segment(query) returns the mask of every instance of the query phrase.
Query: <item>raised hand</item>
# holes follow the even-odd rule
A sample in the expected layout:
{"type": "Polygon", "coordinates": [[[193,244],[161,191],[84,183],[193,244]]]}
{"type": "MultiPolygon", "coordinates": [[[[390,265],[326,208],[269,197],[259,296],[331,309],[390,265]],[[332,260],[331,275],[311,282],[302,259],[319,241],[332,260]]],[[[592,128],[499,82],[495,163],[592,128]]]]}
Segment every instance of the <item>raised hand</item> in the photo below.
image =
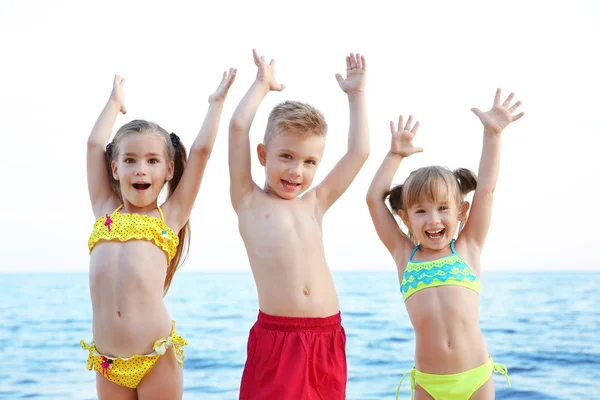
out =
{"type": "Polygon", "coordinates": [[[402,115],[400,115],[398,123],[398,129],[396,129],[393,121],[390,121],[390,126],[392,135],[391,150],[390,148],[391,153],[406,157],[419,152],[423,152],[422,147],[415,147],[412,142],[413,139],[417,132],[419,127],[419,123],[418,121],[411,127],[413,120],[412,114],[408,119],[405,126],[402,115]]]}
{"type": "Polygon", "coordinates": [[[484,126],[485,129],[497,134],[501,133],[503,129],[511,123],[521,118],[524,114],[524,111],[514,116],[513,114],[522,103],[518,100],[514,105],[510,106],[510,104],[514,97],[514,93],[510,93],[506,99],[501,105],[501,89],[498,87],[494,100],[493,106],[489,111],[485,112],[480,111],[478,108],[472,108],[471,111],[476,114],[484,126]]]}
{"type": "Polygon", "coordinates": [[[120,113],[126,114],[127,111],[124,102],[124,94],[123,87],[125,83],[125,79],[119,75],[115,75],[113,82],[113,88],[110,97],[110,101],[114,102],[118,106],[120,113]]]}
{"type": "Polygon", "coordinates": [[[362,93],[364,89],[366,77],[366,62],[364,56],[357,53],[356,55],[352,54],[346,57],[346,80],[340,74],[336,74],[335,76],[342,90],[347,94],[358,93],[362,93]]]}
{"type": "Polygon", "coordinates": [[[220,102],[224,101],[227,95],[229,89],[233,83],[235,79],[237,73],[237,69],[231,68],[230,67],[229,71],[224,71],[222,79],[219,85],[214,93],[209,96],[209,103],[220,102]]]}
{"type": "Polygon", "coordinates": [[[280,91],[284,89],[285,85],[280,84],[276,81],[274,68],[275,66],[275,61],[273,58],[268,64],[263,56],[259,56],[256,50],[253,48],[253,55],[255,64],[258,68],[256,80],[260,82],[269,88],[269,90],[280,91]]]}

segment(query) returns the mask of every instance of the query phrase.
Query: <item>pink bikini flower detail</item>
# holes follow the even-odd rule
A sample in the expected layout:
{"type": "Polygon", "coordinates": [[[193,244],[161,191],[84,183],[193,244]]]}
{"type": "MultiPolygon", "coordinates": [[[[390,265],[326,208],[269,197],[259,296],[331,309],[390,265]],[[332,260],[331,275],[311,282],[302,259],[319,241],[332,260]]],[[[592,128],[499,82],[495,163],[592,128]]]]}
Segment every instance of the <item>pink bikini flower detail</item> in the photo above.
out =
{"type": "Polygon", "coordinates": [[[107,380],[109,377],[109,375],[108,374],[113,360],[106,358],[108,357],[102,356],[101,355],[102,363],[101,365],[102,369],[102,374],[106,376],[107,380]]]}
{"type": "Polygon", "coordinates": [[[106,214],[106,220],[104,224],[106,226],[107,226],[109,233],[111,229],[110,224],[114,221],[110,218],[109,214],[106,214]]]}

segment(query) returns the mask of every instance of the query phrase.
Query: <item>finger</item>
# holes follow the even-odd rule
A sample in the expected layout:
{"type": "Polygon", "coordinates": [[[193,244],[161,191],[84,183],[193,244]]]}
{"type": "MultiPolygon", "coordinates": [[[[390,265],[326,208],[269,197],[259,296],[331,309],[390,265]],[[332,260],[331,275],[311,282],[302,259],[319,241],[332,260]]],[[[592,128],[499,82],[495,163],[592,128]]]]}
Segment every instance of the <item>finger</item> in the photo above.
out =
{"type": "Polygon", "coordinates": [[[481,111],[477,108],[472,108],[471,110],[476,116],[480,118],[481,116],[481,111]]]}
{"type": "Polygon", "coordinates": [[[351,53],[350,56],[350,68],[352,69],[356,69],[356,62],[355,57],[353,53],[351,53]]]}
{"type": "Polygon", "coordinates": [[[222,80],[221,83],[225,82],[227,80],[228,76],[228,75],[227,71],[224,71],[222,76],[222,80]]]}
{"type": "Polygon", "coordinates": [[[410,127],[412,123],[413,118],[412,115],[409,115],[409,117],[405,126],[403,129],[406,130],[410,131],[410,127]]]}
{"type": "Polygon", "coordinates": [[[272,67],[276,66],[275,65],[275,59],[272,59],[270,63],[268,64],[272,67]]]}
{"type": "Polygon", "coordinates": [[[253,58],[256,65],[258,65],[260,61],[260,58],[256,50],[254,49],[252,50],[253,54],[253,58]]]}
{"type": "Polygon", "coordinates": [[[122,114],[126,114],[127,112],[126,106],[124,104],[121,108],[121,110],[122,114]]]}
{"type": "Polygon", "coordinates": [[[524,116],[524,114],[526,113],[522,112],[517,115],[512,117],[512,122],[513,122],[519,119],[524,116]]]}
{"type": "Polygon", "coordinates": [[[337,74],[336,72],[335,77],[339,85],[343,85],[342,84],[344,81],[343,77],[338,73],[337,74]]]}
{"type": "Polygon", "coordinates": [[[278,88],[274,89],[277,91],[283,91],[281,90],[285,89],[285,85],[281,84],[280,84],[278,88]]]}
{"type": "Polygon", "coordinates": [[[390,128],[392,135],[394,134],[396,130],[395,127],[394,123],[391,119],[390,121],[390,128]]]}
{"type": "Polygon", "coordinates": [[[346,58],[346,68],[348,72],[350,69],[350,58],[348,55],[346,58]]]}
{"type": "Polygon", "coordinates": [[[521,105],[521,101],[517,101],[517,103],[516,103],[508,109],[511,114],[521,105]]]}
{"type": "Polygon", "coordinates": [[[121,78],[121,80],[120,85],[123,86],[124,85],[126,81],[125,78],[121,78]]]}
{"type": "Polygon", "coordinates": [[[365,71],[366,71],[366,62],[364,56],[361,56],[362,70],[365,71]]]}
{"type": "Polygon", "coordinates": [[[511,102],[514,97],[514,93],[511,92],[504,102],[503,102],[502,106],[506,108],[510,105],[511,102]]]}
{"type": "Polygon", "coordinates": [[[415,149],[415,153],[419,153],[424,151],[424,149],[420,147],[416,147],[415,149]]]}
{"type": "Polygon", "coordinates": [[[362,70],[362,62],[360,53],[356,53],[356,62],[357,68],[362,70]]]}
{"type": "Polygon", "coordinates": [[[494,105],[498,105],[500,104],[501,92],[501,88],[498,88],[495,95],[494,101],[494,105]]]}
{"type": "Polygon", "coordinates": [[[398,126],[398,130],[402,130],[404,125],[404,119],[403,115],[400,115],[399,118],[398,126]]]}
{"type": "Polygon", "coordinates": [[[420,122],[418,121],[417,121],[411,130],[411,131],[415,136],[420,126],[420,122]]]}
{"type": "Polygon", "coordinates": [[[113,86],[117,86],[120,80],[120,76],[116,74],[115,75],[113,79],[113,86]]]}

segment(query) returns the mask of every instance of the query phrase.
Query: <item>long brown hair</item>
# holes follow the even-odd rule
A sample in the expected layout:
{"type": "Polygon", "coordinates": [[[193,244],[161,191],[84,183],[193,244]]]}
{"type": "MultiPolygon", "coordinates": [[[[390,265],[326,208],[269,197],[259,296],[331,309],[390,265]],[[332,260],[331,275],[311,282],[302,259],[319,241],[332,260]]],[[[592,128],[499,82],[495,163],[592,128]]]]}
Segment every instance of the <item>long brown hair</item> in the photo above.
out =
{"type": "MultiPolygon", "coordinates": [[[[174,170],[173,177],[168,183],[168,191],[167,198],[169,198],[175,191],[183,174],[187,161],[187,152],[184,146],[175,134],[169,134],[164,128],[153,122],[142,120],[133,120],[120,128],[115,135],[114,139],[107,147],[105,160],[109,178],[109,183],[112,190],[119,199],[123,200],[119,182],[113,178],[111,164],[113,160],[118,153],[118,147],[120,142],[124,135],[129,134],[153,132],[164,137],[169,161],[174,161],[174,170]]],[[[173,277],[176,271],[185,261],[188,255],[191,232],[189,219],[178,234],[179,242],[175,256],[172,259],[168,266],[163,289],[165,296],[169,288],[173,277]]]]}

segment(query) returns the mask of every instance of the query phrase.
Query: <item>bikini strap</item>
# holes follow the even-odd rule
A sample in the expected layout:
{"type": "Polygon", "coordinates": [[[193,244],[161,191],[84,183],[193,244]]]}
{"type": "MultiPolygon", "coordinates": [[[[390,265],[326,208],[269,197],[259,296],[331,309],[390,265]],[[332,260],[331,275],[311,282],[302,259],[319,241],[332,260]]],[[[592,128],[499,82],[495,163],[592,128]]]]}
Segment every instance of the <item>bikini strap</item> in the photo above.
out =
{"type": "Polygon", "coordinates": [[[508,370],[506,366],[507,365],[495,363],[491,357],[490,356],[490,361],[492,364],[493,368],[493,372],[496,372],[506,377],[508,383],[508,387],[511,387],[510,379],[508,375],[508,370]]]}
{"type": "Polygon", "coordinates": [[[115,210],[114,210],[112,214],[119,212],[122,208],[123,208],[124,204],[119,205],[115,210]]]}
{"type": "Polygon", "coordinates": [[[411,370],[403,375],[399,383],[396,394],[396,400],[400,399],[399,398],[399,395],[402,383],[404,379],[407,375],[410,375],[411,387],[411,400],[415,399],[414,398],[414,393],[416,389],[415,375],[415,371],[416,369],[414,366],[411,370]]]}
{"type": "Polygon", "coordinates": [[[159,208],[161,207],[157,205],[157,208],[160,214],[161,218],[161,219],[164,223],[164,215],[161,208],[159,208]]]}
{"type": "Polygon", "coordinates": [[[451,250],[454,255],[456,255],[455,246],[455,239],[452,239],[451,244],[451,250]]]}
{"type": "Polygon", "coordinates": [[[409,261],[412,261],[414,255],[418,249],[419,249],[420,245],[416,245],[418,246],[415,246],[411,253],[409,257],[409,261]]]}

